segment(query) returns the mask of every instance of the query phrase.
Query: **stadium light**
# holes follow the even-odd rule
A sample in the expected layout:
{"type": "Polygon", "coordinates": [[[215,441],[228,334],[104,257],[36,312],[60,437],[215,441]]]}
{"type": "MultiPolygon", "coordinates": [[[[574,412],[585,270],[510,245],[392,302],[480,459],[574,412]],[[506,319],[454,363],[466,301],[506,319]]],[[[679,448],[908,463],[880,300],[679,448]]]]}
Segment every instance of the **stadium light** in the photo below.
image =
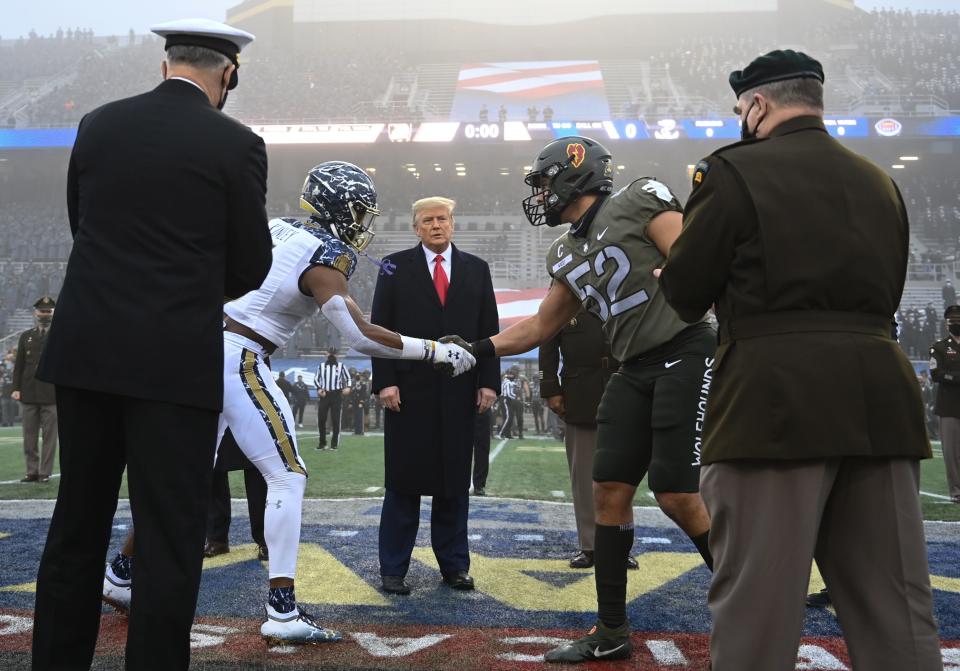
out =
{"type": "Polygon", "coordinates": [[[442,171],[442,167],[438,165],[436,165],[435,164],[434,169],[436,172],[440,172],[442,171]]]}
{"type": "Polygon", "coordinates": [[[894,169],[904,169],[906,165],[902,164],[892,164],[891,168],[892,167],[894,169]]]}
{"type": "Polygon", "coordinates": [[[920,160],[918,156],[900,156],[899,159],[901,161],[916,161],[920,160]]]}
{"type": "Polygon", "coordinates": [[[625,170],[625,165],[617,165],[617,169],[618,171],[622,171],[625,170]]]}
{"type": "Polygon", "coordinates": [[[376,172],[376,168],[374,167],[370,167],[365,169],[365,171],[369,174],[375,174],[376,172]]]}

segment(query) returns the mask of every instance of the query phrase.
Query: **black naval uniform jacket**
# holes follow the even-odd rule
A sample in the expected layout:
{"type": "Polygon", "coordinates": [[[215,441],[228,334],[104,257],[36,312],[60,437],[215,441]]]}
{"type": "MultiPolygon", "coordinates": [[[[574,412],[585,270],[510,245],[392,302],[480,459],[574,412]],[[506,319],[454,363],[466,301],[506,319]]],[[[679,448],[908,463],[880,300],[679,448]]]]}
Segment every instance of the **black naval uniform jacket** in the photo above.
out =
{"type": "Polygon", "coordinates": [[[816,459],[845,456],[930,457],[921,394],[912,366],[891,335],[892,318],[899,303],[905,281],[909,234],[906,210],[896,185],[880,168],[831,139],[819,117],[794,118],[776,127],[767,139],[742,142],[718,150],[694,169],[694,187],[685,212],[683,231],[672,248],[660,280],[666,299],[686,321],[695,321],[715,303],[720,336],[705,420],[703,463],[742,459],[816,459]]]}
{"type": "MultiPolygon", "coordinates": [[[[385,410],[384,428],[385,488],[399,493],[453,497],[465,495],[470,486],[477,388],[500,389],[499,358],[481,359],[473,370],[453,378],[435,370],[429,362],[372,358],[372,393],[377,394],[386,387],[399,386],[400,412],[385,410]]],[[[396,266],[392,274],[382,273],[378,279],[372,304],[371,322],[407,336],[432,339],[456,333],[469,342],[495,335],[500,327],[490,271],[486,261],[451,246],[451,277],[445,304],[441,305],[420,244],[413,248],[391,254],[388,259],[396,266]]]]}
{"type": "Polygon", "coordinates": [[[929,364],[932,380],[937,383],[937,390],[934,414],[941,417],[947,417],[960,418],[960,344],[950,336],[934,343],[930,348],[930,359],[929,364]]]}
{"type": "Polygon", "coordinates": [[[582,310],[552,338],[541,345],[539,351],[540,397],[547,398],[558,395],[563,395],[565,411],[564,421],[569,424],[595,426],[597,409],[606,386],[613,373],[619,368],[619,363],[611,354],[609,341],[604,332],[602,323],[598,317],[587,310],[582,310]],[[558,375],[562,353],[562,371],[558,375]]]}
{"type": "Polygon", "coordinates": [[[265,209],[267,161],[263,141],[249,129],[211,106],[205,94],[190,82],[169,79],[148,93],[106,104],[83,117],[69,162],[67,207],[74,244],[38,376],[57,385],[218,411],[222,408],[223,384],[222,306],[225,297],[235,298],[259,287],[272,265],[271,244],[265,209]]]}
{"type": "Polygon", "coordinates": [[[23,332],[19,338],[13,374],[13,390],[19,390],[21,394],[20,403],[46,405],[55,404],[56,400],[54,386],[36,378],[37,368],[49,336],[49,328],[45,334],[41,334],[41,329],[37,327],[23,332]]]}

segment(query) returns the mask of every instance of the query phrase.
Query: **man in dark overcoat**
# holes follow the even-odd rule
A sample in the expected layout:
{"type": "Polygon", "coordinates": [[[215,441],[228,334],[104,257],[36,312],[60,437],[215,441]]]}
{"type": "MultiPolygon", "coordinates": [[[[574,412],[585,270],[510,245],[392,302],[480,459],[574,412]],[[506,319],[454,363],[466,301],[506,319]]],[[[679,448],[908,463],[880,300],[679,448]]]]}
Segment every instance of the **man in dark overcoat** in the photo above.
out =
{"type": "MultiPolygon", "coordinates": [[[[451,379],[418,362],[374,359],[372,389],[385,404],[385,494],[379,534],[379,556],[383,587],[389,593],[407,594],[410,590],[404,581],[419,526],[421,495],[432,495],[431,530],[432,544],[444,582],[455,589],[473,589],[467,539],[467,522],[475,415],[486,411],[495,400],[499,383],[499,362],[491,358],[469,373],[451,379]]],[[[413,207],[415,231],[421,243],[412,248],[389,255],[376,286],[370,322],[413,336],[436,338],[455,333],[466,339],[488,337],[498,332],[498,315],[489,267],[482,259],[461,251],[450,242],[454,230],[453,200],[437,197],[418,200],[413,207]]]]}

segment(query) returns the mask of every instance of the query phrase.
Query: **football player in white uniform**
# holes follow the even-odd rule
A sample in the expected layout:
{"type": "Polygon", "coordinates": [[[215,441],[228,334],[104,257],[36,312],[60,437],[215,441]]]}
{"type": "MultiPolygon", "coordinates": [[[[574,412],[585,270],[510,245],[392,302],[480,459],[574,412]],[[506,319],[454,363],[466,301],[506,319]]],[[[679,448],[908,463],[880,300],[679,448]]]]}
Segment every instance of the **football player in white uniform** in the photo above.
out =
{"type": "MultiPolygon", "coordinates": [[[[338,330],[346,346],[369,356],[428,361],[454,375],[468,371],[476,363],[472,355],[457,345],[403,336],[368,322],[348,294],[347,283],[357,264],[357,252],[363,251],[373,237],[371,226],[378,213],[374,184],[363,170],[347,162],[329,161],[312,168],[304,183],[300,204],[311,215],[308,219],[278,218],[269,223],[274,243],[272,268],[260,288],[224,306],[224,407],[220,418],[219,435],[229,426],[242,451],[264,476],[268,487],[265,517],[265,538],[269,552],[269,592],[261,634],[272,642],[311,643],[340,640],[340,633],[320,626],[295,603],[294,582],[301,521],[301,505],[308,473],[298,453],[293,410],[276,384],[264,359],[290,338],[301,323],[319,310],[338,330]]],[[[104,583],[104,600],[121,608],[129,604],[130,582],[130,556],[122,553],[108,565],[104,583]]]]}

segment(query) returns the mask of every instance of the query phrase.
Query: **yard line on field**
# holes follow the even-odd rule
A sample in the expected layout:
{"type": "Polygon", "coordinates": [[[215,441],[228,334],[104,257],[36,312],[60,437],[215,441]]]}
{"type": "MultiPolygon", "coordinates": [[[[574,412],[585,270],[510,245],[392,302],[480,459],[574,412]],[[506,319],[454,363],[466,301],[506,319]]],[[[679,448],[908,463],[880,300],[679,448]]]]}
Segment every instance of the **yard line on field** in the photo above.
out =
{"type": "Polygon", "coordinates": [[[565,498],[565,494],[564,491],[560,490],[551,490],[551,495],[556,498],[565,498]]]}
{"type": "Polygon", "coordinates": [[[365,493],[375,493],[380,491],[384,488],[377,486],[371,486],[364,489],[365,493]]]}
{"type": "MultiPolygon", "coordinates": [[[[35,482],[23,483],[18,479],[16,480],[0,481],[0,485],[17,484],[34,485],[38,484],[35,482]]],[[[56,473],[51,475],[51,479],[55,479],[60,477],[60,473],[56,473]]]]}
{"type": "Polygon", "coordinates": [[[928,492],[920,490],[922,491],[918,492],[922,495],[941,500],[950,501],[952,497],[943,495],[928,492]]]}
{"type": "Polygon", "coordinates": [[[497,445],[491,453],[489,459],[489,463],[492,464],[509,440],[503,438],[497,445]]]}

